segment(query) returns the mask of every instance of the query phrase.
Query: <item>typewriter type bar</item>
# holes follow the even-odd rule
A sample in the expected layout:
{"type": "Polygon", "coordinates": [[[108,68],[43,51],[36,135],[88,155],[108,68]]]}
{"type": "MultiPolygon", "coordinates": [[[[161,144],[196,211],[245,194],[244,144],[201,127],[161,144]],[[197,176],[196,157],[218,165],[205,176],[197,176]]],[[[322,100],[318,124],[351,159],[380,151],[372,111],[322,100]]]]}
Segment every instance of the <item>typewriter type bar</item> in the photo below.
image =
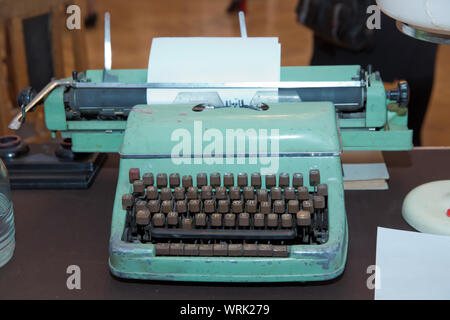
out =
{"type": "Polygon", "coordinates": [[[200,173],[193,177],[189,175],[181,176],[177,173],[145,173],[141,176],[139,168],[133,168],[128,171],[132,192],[122,195],[122,206],[126,213],[126,221],[122,241],[148,243],[155,244],[157,256],[236,256],[287,257],[289,253],[289,246],[297,244],[324,244],[328,238],[328,210],[327,206],[328,188],[326,184],[320,183],[320,171],[315,169],[308,172],[310,187],[305,186],[302,173],[271,175],[262,176],[258,173],[251,174],[241,173],[235,177],[232,173],[211,173],[208,177],[207,173],[200,173]]]}

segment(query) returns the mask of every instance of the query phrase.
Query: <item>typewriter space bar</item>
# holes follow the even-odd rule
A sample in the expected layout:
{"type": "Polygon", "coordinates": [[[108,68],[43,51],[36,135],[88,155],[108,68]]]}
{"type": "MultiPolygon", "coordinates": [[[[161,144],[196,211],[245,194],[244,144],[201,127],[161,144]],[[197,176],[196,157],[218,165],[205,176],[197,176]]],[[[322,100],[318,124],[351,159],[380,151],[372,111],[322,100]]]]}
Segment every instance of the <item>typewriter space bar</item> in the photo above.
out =
{"type": "Polygon", "coordinates": [[[247,230],[225,229],[178,229],[156,228],[152,228],[151,233],[151,238],[178,239],[207,239],[240,240],[285,240],[294,239],[296,236],[296,231],[288,229],[289,230],[247,230]]]}

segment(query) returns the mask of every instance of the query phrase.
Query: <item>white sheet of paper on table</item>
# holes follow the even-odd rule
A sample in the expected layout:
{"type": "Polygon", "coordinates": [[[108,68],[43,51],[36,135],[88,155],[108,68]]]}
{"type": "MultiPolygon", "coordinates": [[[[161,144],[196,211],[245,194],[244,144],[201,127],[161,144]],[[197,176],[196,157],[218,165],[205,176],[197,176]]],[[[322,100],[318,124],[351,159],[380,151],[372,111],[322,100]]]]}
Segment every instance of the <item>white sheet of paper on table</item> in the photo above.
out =
{"type": "MultiPolygon", "coordinates": [[[[242,38],[238,37],[225,37],[181,38],[174,37],[170,38],[153,38],[149,58],[148,75],[147,82],[201,82],[206,83],[231,82],[280,81],[280,67],[281,47],[277,38],[255,37],[242,38]]],[[[194,90],[184,89],[147,89],[147,104],[164,104],[173,103],[179,92],[190,92],[194,90]]],[[[224,103],[228,100],[234,102],[238,99],[244,100],[245,105],[249,103],[255,94],[256,90],[240,89],[229,90],[205,89],[201,91],[218,92],[224,103]]],[[[270,89],[265,91],[277,92],[270,89]]]]}
{"type": "Polygon", "coordinates": [[[380,300],[403,299],[407,300],[414,299],[450,299],[450,236],[445,236],[398,230],[379,227],[377,231],[376,264],[377,265],[375,299],[380,300]]]}

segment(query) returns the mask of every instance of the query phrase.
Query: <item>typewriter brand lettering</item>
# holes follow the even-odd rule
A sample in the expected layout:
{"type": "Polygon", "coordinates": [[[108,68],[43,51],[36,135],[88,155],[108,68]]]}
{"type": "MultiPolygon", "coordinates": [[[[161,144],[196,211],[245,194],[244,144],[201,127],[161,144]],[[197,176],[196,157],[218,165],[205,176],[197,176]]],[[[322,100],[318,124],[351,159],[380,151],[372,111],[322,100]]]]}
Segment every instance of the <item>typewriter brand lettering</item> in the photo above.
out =
{"type": "Polygon", "coordinates": [[[81,288],[81,270],[79,266],[75,265],[71,265],[67,267],[66,273],[71,275],[67,278],[66,285],[69,290],[71,290],[75,289],[80,290],[81,288]]]}
{"type": "Polygon", "coordinates": [[[211,317],[214,311],[214,307],[206,307],[196,306],[192,306],[189,304],[186,306],[181,307],[180,312],[181,315],[205,315],[209,318],[211,317]]]}
{"type": "Polygon", "coordinates": [[[380,10],[377,5],[369,5],[366,11],[367,14],[371,14],[368,18],[366,22],[366,25],[369,30],[377,29],[381,29],[381,15],[380,10]]]}
{"type": "Polygon", "coordinates": [[[224,138],[224,132],[215,128],[208,128],[204,130],[203,121],[194,121],[193,131],[183,128],[174,130],[171,135],[171,141],[178,143],[171,149],[171,156],[173,163],[177,165],[190,164],[200,165],[204,164],[209,165],[224,165],[243,164],[258,165],[259,160],[261,174],[277,173],[279,166],[279,136],[280,134],[278,129],[270,129],[270,136],[268,129],[260,129],[258,130],[251,128],[245,130],[241,128],[226,129],[224,138]]]}
{"type": "Polygon", "coordinates": [[[368,289],[372,290],[375,289],[379,289],[381,288],[380,277],[380,270],[378,266],[376,265],[370,265],[367,269],[366,273],[371,275],[367,278],[366,284],[368,289]]]}
{"type": "Polygon", "coordinates": [[[72,30],[77,29],[77,30],[81,29],[81,11],[79,6],[77,5],[71,5],[67,7],[66,12],[66,13],[71,15],[66,19],[66,25],[67,29],[72,30]]]}

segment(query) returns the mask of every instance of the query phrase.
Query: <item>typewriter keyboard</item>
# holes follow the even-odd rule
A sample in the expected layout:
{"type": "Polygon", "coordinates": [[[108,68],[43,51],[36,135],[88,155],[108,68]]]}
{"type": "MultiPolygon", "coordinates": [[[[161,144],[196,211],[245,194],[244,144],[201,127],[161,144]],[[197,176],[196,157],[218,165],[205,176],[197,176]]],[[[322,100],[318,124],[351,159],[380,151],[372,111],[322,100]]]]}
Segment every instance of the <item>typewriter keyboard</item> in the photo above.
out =
{"type": "Polygon", "coordinates": [[[132,185],[132,193],[122,195],[122,205],[126,213],[126,221],[122,240],[131,242],[154,243],[157,256],[234,256],[285,257],[289,256],[289,245],[300,244],[322,244],[328,240],[328,209],[327,205],[328,189],[326,184],[320,184],[320,170],[311,170],[308,175],[312,192],[303,183],[303,175],[299,173],[261,176],[258,172],[251,174],[241,173],[237,175],[214,173],[209,174],[199,173],[195,177],[188,175],[181,176],[177,173],[141,174],[139,169],[133,167],[129,172],[129,180],[132,185]],[[265,179],[265,188],[262,188],[262,179],[265,179]]]}

